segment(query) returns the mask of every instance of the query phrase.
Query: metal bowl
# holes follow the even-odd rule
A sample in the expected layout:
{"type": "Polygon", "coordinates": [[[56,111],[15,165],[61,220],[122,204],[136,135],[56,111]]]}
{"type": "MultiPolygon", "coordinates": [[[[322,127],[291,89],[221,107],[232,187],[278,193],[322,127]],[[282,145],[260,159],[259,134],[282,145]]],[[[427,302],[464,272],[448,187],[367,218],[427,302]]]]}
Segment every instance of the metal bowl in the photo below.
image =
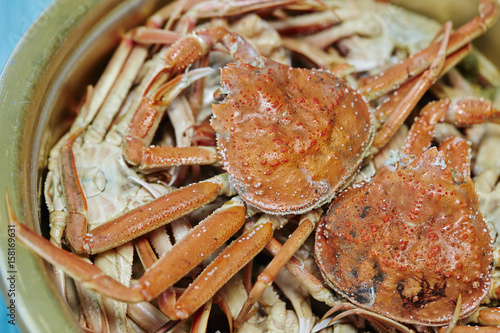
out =
{"type": "MultiPolygon", "coordinates": [[[[113,47],[117,45],[121,33],[138,24],[160,5],[160,0],[82,0],[75,2],[64,0],[55,0],[29,30],[16,48],[0,78],[0,148],[2,159],[0,174],[0,268],[2,282],[6,284],[10,275],[15,276],[15,303],[16,323],[23,331],[38,332],[70,332],[80,330],[77,322],[56,289],[49,266],[41,259],[19,244],[15,244],[14,261],[8,259],[9,240],[15,243],[15,237],[9,238],[6,196],[7,191],[15,213],[22,223],[39,232],[48,232],[39,222],[47,219],[42,208],[44,204],[41,194],[48,151],[67,128],[71,117],[68,112],[84,93],[87,84],[95,82],[113,47]]],[[[457,24],[477,14],[477,1],[445,1],[448,7],[427,14],[441,14],[440,20],[458,18],[457,24]]],[[[488,34],[480,39],[478,46],[500,67],[500,24],[497,24],[488,34]]],[[[424,5],[416,9],[422,11],[436,7],[424,5]]],[[[11,304],[5,289],[1,288],[4,299],[11,304]]],[[[411,1],[394,1],[406,5],[415,4],[411,1]]]]}

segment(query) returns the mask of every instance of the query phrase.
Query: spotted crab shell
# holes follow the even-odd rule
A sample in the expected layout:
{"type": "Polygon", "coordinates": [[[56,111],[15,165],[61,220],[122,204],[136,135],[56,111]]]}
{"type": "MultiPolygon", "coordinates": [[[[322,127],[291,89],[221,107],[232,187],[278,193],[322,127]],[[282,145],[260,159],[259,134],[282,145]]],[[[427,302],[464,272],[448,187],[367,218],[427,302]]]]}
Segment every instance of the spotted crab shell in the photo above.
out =
{"type": "Polygon", "coordinates": [[[432,325],[446,324],[451,320],[460,294],[462,298],[461,317],[467,316],[476,308],[489,291],[492,259],[492,240],[486,223],[479,209],[479,201],[470,178],[463,184],[455,183],[452,176],[452,168],[444,163],[445,155],[433,147],[407,165],[386,165],[376,174],[371,182],[342,192],[332,204],[317,230],[315,248],[315,256],[325,279],[333,288],[359,306],[402,322],[432,325]]]}
{"type": "Polygon", "coordinates": [[[361,96],[342,80],[325,71],[291,68],[263,58],[264,66],[258,67],[244,63],[231,63],[221,70],[222,91],[227,95],[222,103],[213,105],[212,125],[217,134],[218,147],[224,167],[233,185],[246,202],[266,212],[277,214],[302,213],[319,206],[330,200],[358,168],[373,138],[373,121],[371,112],[361,96]]]}

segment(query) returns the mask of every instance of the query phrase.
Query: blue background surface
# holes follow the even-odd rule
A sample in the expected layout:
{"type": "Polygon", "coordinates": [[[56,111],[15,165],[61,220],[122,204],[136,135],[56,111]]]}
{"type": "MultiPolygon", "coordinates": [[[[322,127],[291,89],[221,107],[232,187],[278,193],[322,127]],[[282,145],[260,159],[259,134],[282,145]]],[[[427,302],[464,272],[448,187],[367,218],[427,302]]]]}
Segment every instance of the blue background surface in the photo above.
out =
{"type": "Polygon", "coordinates": [[[3,68],[6,63],[8,58],[24,33],[26,32],[29,27],[50,3],[52,0],[0,0],[0,68],[3,68]]]}
{"type": "MultiPolygon", "coordinates": [[[[50,3],[50,0],[0,0],[0,67],[2,70],[10,55],[21,38],[23,34],[27,31],[29,27],[50,3]]],[[[0,332],[5,333],[18,333],[19,331],[16,326],[8,324],[7,309],[4,302],[0,297],[0,332]]],[[[17,313],[16,322],[19,320],[19,313],[17,313]]]]}

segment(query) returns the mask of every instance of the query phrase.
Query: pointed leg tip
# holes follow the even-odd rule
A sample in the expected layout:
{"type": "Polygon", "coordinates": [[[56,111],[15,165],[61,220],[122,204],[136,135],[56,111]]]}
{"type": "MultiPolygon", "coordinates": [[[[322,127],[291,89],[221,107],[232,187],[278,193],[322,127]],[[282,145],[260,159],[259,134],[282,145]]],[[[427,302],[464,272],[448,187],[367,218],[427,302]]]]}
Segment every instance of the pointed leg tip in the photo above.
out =
{"type": "Polygon", "coordinates": [[[9,226],[14,226],[19,225],[19,222],[16,215],[15,214],[13,209],[12,206],[8,192],[7,188],[6,190],[5,197],[6,199],[7,211],[9,219],[9,226]]]}

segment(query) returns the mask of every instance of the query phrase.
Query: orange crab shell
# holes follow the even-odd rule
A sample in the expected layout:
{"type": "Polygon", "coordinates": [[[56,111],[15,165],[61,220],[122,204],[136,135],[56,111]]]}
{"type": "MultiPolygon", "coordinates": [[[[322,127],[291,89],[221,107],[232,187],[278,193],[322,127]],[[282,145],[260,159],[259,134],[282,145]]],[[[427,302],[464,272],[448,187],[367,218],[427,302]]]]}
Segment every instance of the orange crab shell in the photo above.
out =
{"type": "Polygon", "coordinates": [[[244,63],[231,63],[222,69],[221,81],[227,96],[221,104],[213,105],[212,125],[217,133],[218,147],[224,166],[234,187],[247,202],[266,212],[277,214],[302,213],[319,206],[330,200],[339,189],[359,166],[373,137],[373,119],[367,105],[357,93],[342,80],[325,71],[293,68],[262,58],[263,68],[244,63]]]}
{"type": "Polygon", "coordinates": [[[325,279],[336,290],[359,306],[402,322],[439,325],[448,323],[452,318],[459,295],[462,295],[461,317],[470,314],[490,290],[490,266],[492,262],[492,240],[486,223],[478,208],[478,199],[471,179],[460,185],[453,181],[451,166],[444,168],[444,154],[433,148],[418,157],[406,166],[385,166],[376,174],[371,182],[345,191],[333,202],[326,216],[321,222],[316,234],[315,256],[325,279]]]}

